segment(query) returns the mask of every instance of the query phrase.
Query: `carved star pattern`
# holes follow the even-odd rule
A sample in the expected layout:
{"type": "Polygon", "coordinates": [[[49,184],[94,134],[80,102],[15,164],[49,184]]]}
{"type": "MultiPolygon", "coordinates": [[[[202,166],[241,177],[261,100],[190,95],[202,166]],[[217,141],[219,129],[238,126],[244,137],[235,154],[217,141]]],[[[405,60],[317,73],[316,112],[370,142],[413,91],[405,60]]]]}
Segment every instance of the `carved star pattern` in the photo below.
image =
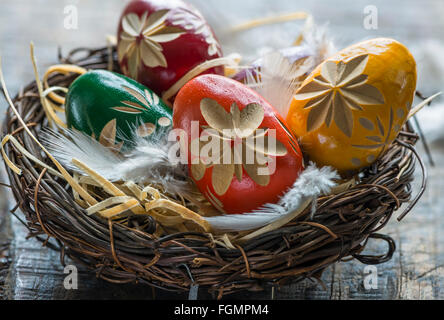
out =
{"type": "Polygon", "coordinates": [[[206,98],[201,101],[201,112],[208,125],[203,127],[205,133],[211,136],[212,140],[207,141],[201,137],[194,142],[198,145],[199,153],[193,155],[198,158],[198,162],[191,165],[192,177],[198,181],[203,178],[207,169],[212,168],[212,184],[216,194],[220,196],[226,193],[234,176],[241,182],[244,170],[254,182],[262,186],[267,186],[270,181],[270,174],[259,174],[259,169],[267,169],[267,164],[258,162],[258,156],[262,158],[270,156],[276,157],[285,156],[287,152],[286,146],[268,134],[269,129],[258,129],[264,118],[264,109],[261,105],[254,103],[248,105],[240,111],[238,105],[234,102],[229,113],[214,100],[206,98]],[[210,157],[218,158],[213,162],[209,161],[201,156],[202,150],[214,139],[220,146],[220,153],[216,155],[211,154],[210,157]],[[223,159],[230,159],[226,164],[223,159]],[[257,143],[261,138],[263,143],[257,143]],[[232,142],[236,147],[231,147],[232,142]],[[249,160],[248,153],[252,156],[249,160]]]}

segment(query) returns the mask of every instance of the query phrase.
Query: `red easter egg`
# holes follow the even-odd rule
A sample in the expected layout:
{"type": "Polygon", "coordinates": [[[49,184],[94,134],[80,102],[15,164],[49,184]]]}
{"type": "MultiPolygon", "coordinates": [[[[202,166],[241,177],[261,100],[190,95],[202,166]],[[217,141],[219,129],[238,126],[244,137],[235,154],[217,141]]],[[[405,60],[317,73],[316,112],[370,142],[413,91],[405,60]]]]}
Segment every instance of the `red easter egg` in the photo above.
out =
{"type": "Polygon", "coordinates": [[[279,199],[294,183],[303,169],[302,153],[295,138],[288,129],[283,119],[268,102],[257,93],[238,81],[216,75],[202,75],[188,82],[179,92],[175,100],[173,116],[173,127],[186,134],[186,139],[182,143],[182,151],[188,152],[188,163],[190,175],[204,196],[222,213],[231,214],[248,213],[267,203],[276,203],[279,199]]]}
{"type": "MultiPolygon", "coordinates": [[[[125,9],[120,19],[117,37],[118,41],[117,45],[118,59],[123,73],[148,87],[160,95],[174,85],[178,80],[192,69],[205,61],[221,57],[222,53],[220,45],[211,28],[197,9],[181,0],[136,0],[129,3],[125,9]]],[[[208,70],[204,73],[224,74],[224,67],[217,67],[208,70]]]]}

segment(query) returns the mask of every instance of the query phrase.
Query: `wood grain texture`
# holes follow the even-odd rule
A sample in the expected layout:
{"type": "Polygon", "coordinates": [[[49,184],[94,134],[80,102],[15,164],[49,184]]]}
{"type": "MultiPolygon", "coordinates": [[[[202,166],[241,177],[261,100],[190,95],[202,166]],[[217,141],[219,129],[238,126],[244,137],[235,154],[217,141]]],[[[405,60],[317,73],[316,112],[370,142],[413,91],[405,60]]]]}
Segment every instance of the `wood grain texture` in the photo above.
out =
{"type": "MultiPolygon", "coordinates": [[[[378,277],[378,289],[366,290],[364,286],[366,266],[356,261],[338,263],[326,270],[322,277],[325,289],[319,284],[308,281],[286,285],[279,289],[255,293],[238,294],[232,298],[267,299],[271,298],[280,299],[444,299],[444,218],[442,212],[444,201],[442,195],[444,188],[444,145],[436,144],[431,147],[437,166],[431,169],[427,192],[413,212],[400,224],[394,219],[383,231],[393,237],[397,245],[397,250],[392,260],[377,267],[378,277]]],[[[35,42],[40,71],[57,60],[57,46],[62,46],[64,52],[78,46],[100,46],[105,44],[105,34],[115,34],[118,15],[125,3],[120,0],[94,1],[74,0],[70,1],[50,0],[3,0],[0,6],[0,43],[5,75],[11,93],[17,92],[21,86],[34,79],[29,58],[29,41],[35,42]],[[67,31],[63,26],[65,5],[77,5],[79,16],[79,29],[67,31]]],[[[366,38],[381,36],[395,37],[413,48],[420,47],[423,39],[442,39],[444,30],[444,2],[437,0],[413,1],[391,1],[375,0],[370,3],[379,9],[379,30],[365,30],[363,26],[363,10],[369,1],[336,0],[333,5],[326,1],[244,0],[226,0],[222,10],[218,1],[193,0],[194,4],[202,8],[205,14],[216,15],[222,11],[228,12],[234,21],[240,22],[248,19],[286,11],[306,10],[312,12],[318,23],[330,22],[329,29],[339,48],[366,38]]],[[[113,285],[97,279],[83,267],[79,266],[79,290],[66,290],[63,285],[65,275],[58,253],[46,247],[34,239],[26,239],[27,231],[17,219],[8,214],[6,207],[13,207],[12,195],[3,187],[0,204],[0,297],[7,299],[171,299],[186,298],[186,295],[170,294],[145,287],[130,285],[113,285]],[[1,254],[5,249],[9,252],[8,258],[1,254]],[[10,247],[1,245],[10,242],[10,247]]],[[[385,244],[373,241],[365,251],[370,254],[385,253],[385,244]]],[[[418,88],[427,93],[440,84],[422,82],[418,88]]],[[[199,297],[204,299],[212,297],[199,290],[199,297]]],[[[6,103],[0,97],[1,111],[5,111],[6,103]]],[[[228,43],[225,51],[233,50],[228,43]]],[[[419,75],[424,79],[428,75],[419,75]]],[[[419,147],[422,156],[424,151],[419,147]]]]}

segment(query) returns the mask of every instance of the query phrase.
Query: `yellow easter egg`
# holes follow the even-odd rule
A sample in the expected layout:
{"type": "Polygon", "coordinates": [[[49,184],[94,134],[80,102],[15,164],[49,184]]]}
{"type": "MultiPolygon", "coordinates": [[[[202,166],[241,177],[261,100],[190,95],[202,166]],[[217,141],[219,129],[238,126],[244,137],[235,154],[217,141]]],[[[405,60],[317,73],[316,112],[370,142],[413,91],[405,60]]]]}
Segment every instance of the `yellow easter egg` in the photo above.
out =
{"type": "Polygon", "coordinates": [[[300,140],[302,148],[310,160],[321,166],[332,166],[342,173],[358,170],[368,166],[377,160],[396,138],[400,130],[407,120],[415,94],[417,78],[416,63],[412,55],[404,45],[392,39],[378,38],[359,43],[345,49],[319,65],[303,83],[294,96],[287,118],[287,123],[300,140]]]}

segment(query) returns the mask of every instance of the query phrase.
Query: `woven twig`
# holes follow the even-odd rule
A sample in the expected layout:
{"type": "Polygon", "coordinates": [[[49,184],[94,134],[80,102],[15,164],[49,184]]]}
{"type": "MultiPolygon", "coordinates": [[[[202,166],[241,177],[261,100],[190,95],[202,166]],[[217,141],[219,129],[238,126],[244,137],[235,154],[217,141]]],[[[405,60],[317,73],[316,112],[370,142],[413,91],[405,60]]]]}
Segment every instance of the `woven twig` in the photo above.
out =
{"type": "MultiPolygon", "coordinates": [[[[424,191],[426,175],[424,166],[413,147],[419,138],[407,124],[396,141],[378,161],[361,173],[359,184],[339,194],[319,198],[316,212],[312,217],[309,207],[294,220],[277,230],[263,234],[233,249],[228,248],[215,241],[210,234],[198,233],[178,233],[159,238],[153,234],[156,224],[153,218],[144,221],[144,228],[139,227],[137,223],[124,224],[94,216],[88,216],[83,208],[76,202],[66,181],[53,173],[32,163],[11,144],[5,144],[5,151],[10,160],[22,170],[21,176],[7,167],[13,194],[25,216],[30,234],[34,236],[45,234],[60,243],[61,263],[68,255],[74,262],[86,265],[99,277],[113,283],[138,283],[173,291],[187,291],[193,283],[206,288],[220,296],[242,290],[260,290],[267,283],[278,285],[291,281],[318,277],[327,266],[348,257],[353,257],[366,264],[376,264],[388,261],[395,251],[395,244],[390,237],[378,233],[388,222],[396,210],[411,200],[411,204],[399,217],[403,217],[412,209],[424,191]],[[379,239],[388,243],[388,250],[385,254],[372,256],[360,255],[369,239],[379,239]],[[417,160],[423,172],[423,183],[418,195],[412,200],[411,183],[417,160]]],[[[32,81],[14,100],[15,106],[33,134],[38,137],[40,130],[48,123],[38,95],[36,84],[32,81]]],[[[73,51],[65,58],[61,58],[61,63],[72,63],[88,69],[106,69],[112,65],[114,70],[119,72],[115,49],[109,57],[109,47],[93,50],[81,48],[73,51]]],[[[20,125],[13,113],[8,110],[3,129],[3,134],[11,134],[32,154],[51,167],[51,163],[20,125]]],[[[51,86],[68,87],[77,75],[54,74],[47,80],[51,86]]]]}

